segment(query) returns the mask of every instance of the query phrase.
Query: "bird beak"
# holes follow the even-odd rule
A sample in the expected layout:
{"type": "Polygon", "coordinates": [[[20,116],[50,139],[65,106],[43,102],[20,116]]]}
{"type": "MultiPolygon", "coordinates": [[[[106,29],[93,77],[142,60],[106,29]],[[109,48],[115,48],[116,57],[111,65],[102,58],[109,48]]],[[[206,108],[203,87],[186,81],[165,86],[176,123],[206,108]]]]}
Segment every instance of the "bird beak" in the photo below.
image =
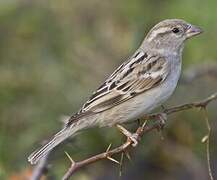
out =
{"type": "Polygon", "coordinates": [[[203,31],[201,28],[193,25],[189,25],[189,26],[186,32],[187,38],[187,39],[194,36],[201,34],[203,31]]]}

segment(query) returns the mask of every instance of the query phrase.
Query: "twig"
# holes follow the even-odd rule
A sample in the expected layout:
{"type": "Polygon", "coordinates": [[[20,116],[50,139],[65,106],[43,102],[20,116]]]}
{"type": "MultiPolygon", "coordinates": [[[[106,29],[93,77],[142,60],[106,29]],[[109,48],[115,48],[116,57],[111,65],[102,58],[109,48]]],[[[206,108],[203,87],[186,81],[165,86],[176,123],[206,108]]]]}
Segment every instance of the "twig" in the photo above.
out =
{"type": "MultiPolygon", "coordinates": [[[[130,149],[133,142],[128,140],[127,141],[118,147],[115,148],[110,150],[110,148],[104,152],[93,156],[84,160],[76,162],[73,161],[73,162],[68,170],[65,174],[63,178],[63,180],[67,180],[78,170],[83,167],[98,161],[111,158],[112,155],[117,154],[124,152],[125,152],[130,149]]],[[[163,110],[162,112],[158,113],[151,114],[144,117],[145,120],[152,119],[156,119],[160,115],[163,113],[169,115],[177,112],[186,110],[194,108],[206,108],[207,105],[212,101],[217,100],[217,92],[207,98],[198,102],[188,103],[163,110]]],[[[140,128],[139,126],[135,133],[138,135],[138,140],[137,138],[138,142],[140,138],[141,137],[145,134],[155,129],[159,129],[159,126],[161,126],[162,121],[157,121],[157,122],[151,125],[147,125],[146,121],[140,128]]]]}
{"type": "Polygon", "coordinates": [[[205,140],[204,137],[202,142],[205,142],[206,144],[206,149],[207,163],[209,175],[210,180],[214,180],[214,179],[211,166],[210,155],[210,141],[211,127],[209,122],[208,113],[206,108],[203,109],[206,123],[207,129],[208,131],[206,137],[205,135],[205,140]]]}
{"type": "Polygon", "coordinates": [[[41,159],[33,171],[33,173],[31,179],[32,180],[40,180],[41,178],[46,172],[48,168],[48,161],[49,153],[41,159]]]}

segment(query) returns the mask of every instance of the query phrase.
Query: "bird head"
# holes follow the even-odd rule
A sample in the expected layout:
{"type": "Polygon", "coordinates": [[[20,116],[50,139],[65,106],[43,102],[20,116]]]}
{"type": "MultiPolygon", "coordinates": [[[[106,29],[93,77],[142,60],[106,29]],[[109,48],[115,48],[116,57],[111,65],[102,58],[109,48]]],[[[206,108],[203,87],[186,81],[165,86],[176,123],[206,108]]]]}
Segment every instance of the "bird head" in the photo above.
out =
{"type": "Polygon", "coordinates": [[[202,33],[202,29],[183,20],[179,19],[168,19],[163,21],[162,21],[157,24],[150,30],[145,39],[143,43],[144,46],[149,46],[149,48],[159,49],[172,50],[177,50],[182,49],[183,46],[185,41],[186,40],[201,33],[202,33]]]}

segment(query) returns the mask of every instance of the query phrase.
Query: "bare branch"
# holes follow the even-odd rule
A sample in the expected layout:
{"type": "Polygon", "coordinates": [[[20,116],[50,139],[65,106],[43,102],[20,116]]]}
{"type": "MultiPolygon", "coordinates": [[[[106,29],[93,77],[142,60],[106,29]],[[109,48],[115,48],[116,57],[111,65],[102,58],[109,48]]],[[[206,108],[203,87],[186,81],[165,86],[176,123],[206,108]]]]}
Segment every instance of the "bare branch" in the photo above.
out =
{"type": "MultiPolygon", "coordinates": [[[[63,180],[67,180],[78,170],[83,167],[98,161],[105,159],[110,159],[107,157],[111,158],[114,154],[118,154],[126,152],[130,149],[133,142],[132,141],[128,139],[127,141],[118,147],[115,148],[110,150],[111,147],[109,148],[104,152],[93,156],[84,160],[77,162],[73,162],[63,178],[63,180]]],[[[162,113],[169,115],[177,112],[186,110],[194,108],[204,108],[212,101],[217,100],[217,92],[207,98],[203,100],[196,102],[188,103],[181,105],[165,109],[161,112],[153,114],[147,115],[144,118],[144,120],[155,119],[159,117],[162,113]]],[[[143,135],[155,129],[160,129],[158,128],[162,126],[162,121],[156,121],[156,123],[149,125],[148,125],[145,120],[145,123],[137,129],[135,133],[138,135],[138,139],[137,137],[138,142],[143,135]]]]}
{"type": "Polygon", "coordinates": [[[41,178],[46,172],[48,168],[48,161],[49,153],[41,159],[33,171],[33,173],[31,179],[32,180],[40,180],[41,178]]]}
{"type": "Polygon", "coordinates": [[[206,144],[206,151],[207,161],[208,169],[210,180],[214,180],[214,179],[211,167],[210,152],[210,141],[211,127],[209,122],[208,113],[206,108],[204,108],[204,114],[207,127],[208,132],[207,133],[207,134],[203,140],[206,144]]]}

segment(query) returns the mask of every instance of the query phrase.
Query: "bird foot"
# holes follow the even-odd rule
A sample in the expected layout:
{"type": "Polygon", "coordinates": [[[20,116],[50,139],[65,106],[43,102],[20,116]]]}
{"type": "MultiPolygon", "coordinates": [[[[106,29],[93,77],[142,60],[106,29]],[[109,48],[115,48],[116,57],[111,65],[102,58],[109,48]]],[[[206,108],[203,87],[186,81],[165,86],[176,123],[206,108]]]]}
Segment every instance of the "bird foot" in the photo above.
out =
{"type": "Polygon", "coordinates": [[[134,143],[131,144],[133,145],[131,146],[136,147],[138,144],[139,135],[136,133],[132,133],[134,134],[130,134],[132,135],[128,137],[128,140],[134,143]]]}
{"type": "Polygon", "coordinates": [[[121,133],[125,135],[128,139],[128,141],[132,142],[132,146],[135,147],[138,145],[138,142],[140,139],[139,135],[136,133],[132,133],[130,132],[122,126],[118,124],[116,126],[121,133]]]}
{"type": "Polygon", "coordinates": [[[164,130],[163,129],[166,123],[167,118],[167,114],[165,113],[159,113],[156,117],[157,122],[159,126],[158,129],[158,131],[164,130]]]}

